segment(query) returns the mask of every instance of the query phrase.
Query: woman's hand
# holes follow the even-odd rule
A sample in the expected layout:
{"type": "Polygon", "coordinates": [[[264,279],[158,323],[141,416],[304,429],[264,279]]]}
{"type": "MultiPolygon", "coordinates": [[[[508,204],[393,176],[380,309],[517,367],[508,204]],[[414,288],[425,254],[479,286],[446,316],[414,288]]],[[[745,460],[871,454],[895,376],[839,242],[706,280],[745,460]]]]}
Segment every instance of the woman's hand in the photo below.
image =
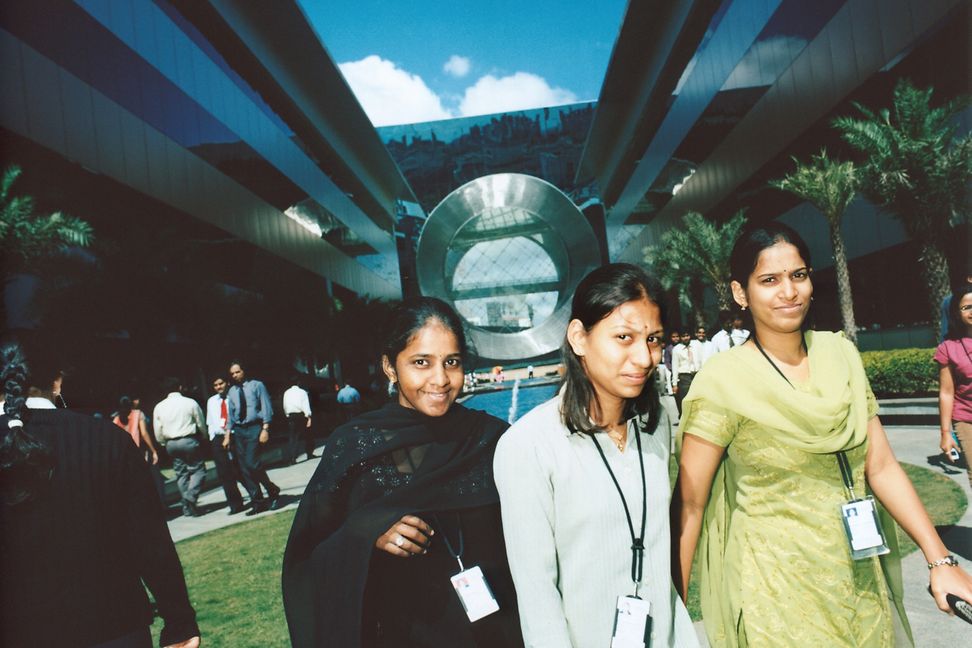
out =
{"type": "Polygon", "coordinates": [[[952,615],[952,611],[946,600],[946,594],[952,594],[972,603],[972,577],[959,566],[952,566],[944,565],[935,567],[930,570],[930,587],[931,593],[939,609],[952,615]]]}
{"type": "Polygon", "coordinates": [[[159,457],[157,451],[153,449],[151,452],[151,465],[157,465],[159,461],[159,457]]]}
{"type": "Polygon", "coordinates": [[[416,516],[405,515],[376,540],[375,547],[397,557],[407,558],[413,555],[425,554],[434,531],[426,522],[416,516]]]}
{"type": "Polygon", "coordinates": [[[954,448],[956,451],[960,451],[958,445],[952,435],[950,430],[941,434],[940,445],[941,450],[946,456],[950,462],[955,463],[956,460],[953,459],[950,454],[950,450],[954,448]]]}

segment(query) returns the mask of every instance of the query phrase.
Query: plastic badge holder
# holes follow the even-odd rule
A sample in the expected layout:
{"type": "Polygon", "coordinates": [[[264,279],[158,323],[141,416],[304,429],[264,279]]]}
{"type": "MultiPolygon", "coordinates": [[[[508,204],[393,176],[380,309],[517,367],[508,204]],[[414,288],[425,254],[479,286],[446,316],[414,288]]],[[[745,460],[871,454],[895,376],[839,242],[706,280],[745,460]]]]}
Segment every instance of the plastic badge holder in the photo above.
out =
{"type": "Polygon", "coordinates": [[[871,496],[860,499],[856,499],[841,505],[841,514],[852,560],[861,560],[890,553],[885,534],[879,521],[875,499],[871,496]]]}

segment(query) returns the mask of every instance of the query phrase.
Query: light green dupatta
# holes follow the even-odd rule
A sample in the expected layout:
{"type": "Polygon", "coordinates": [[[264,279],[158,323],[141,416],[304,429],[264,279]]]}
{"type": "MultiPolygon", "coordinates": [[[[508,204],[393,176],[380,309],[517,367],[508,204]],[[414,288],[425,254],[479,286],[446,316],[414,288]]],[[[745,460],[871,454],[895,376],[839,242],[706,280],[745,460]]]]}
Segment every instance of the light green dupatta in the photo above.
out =
{"type": "MultiPolygon", "coordinates": [[[[795,389],[754,349],[739,347],[714,356],[696,377],[685,400],[679,430],[679,452],[683,433],[690,432],[696,404],[702,400],[780,433],[776,438],[781,443],[810,453],[825,454],[858,447],[867,440],[869,387],[857,349],[840,334],[808,331],[806,337],[813,388],[811,393],[795,389]]],[[[696,554],[703,605],[703,618],[721,619],[721,627],[734,633],[736,622],[720,590],[726,570],[725,555],[735,485],[726,480],[725,457],[715,476],[703,520],[702,532],[696,554]]],[[[903,587],[894,521],[880,505],[881,520],[891,552],[880,559],[891,597],[909,641],[913,644],[903,605],[903,587]]],[[[734,638],[727,637],[729,645],[738,645],[734,638]]]]}

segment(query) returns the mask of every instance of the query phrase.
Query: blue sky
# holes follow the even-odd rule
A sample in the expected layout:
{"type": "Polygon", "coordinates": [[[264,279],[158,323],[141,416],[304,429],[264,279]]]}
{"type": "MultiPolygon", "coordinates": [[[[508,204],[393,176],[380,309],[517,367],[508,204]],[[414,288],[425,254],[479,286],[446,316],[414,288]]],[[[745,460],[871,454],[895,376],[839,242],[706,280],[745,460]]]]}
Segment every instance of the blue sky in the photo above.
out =
{"type": "Polygon", "coordinates": [[[596,99],[626,6],[625,0],[601,0],[596,3],[544,0],[463,0],[448,2],[425,0],[370,0],[344,1],[300,0],[305,13],[376,126],[531,108],[596,99]]]}

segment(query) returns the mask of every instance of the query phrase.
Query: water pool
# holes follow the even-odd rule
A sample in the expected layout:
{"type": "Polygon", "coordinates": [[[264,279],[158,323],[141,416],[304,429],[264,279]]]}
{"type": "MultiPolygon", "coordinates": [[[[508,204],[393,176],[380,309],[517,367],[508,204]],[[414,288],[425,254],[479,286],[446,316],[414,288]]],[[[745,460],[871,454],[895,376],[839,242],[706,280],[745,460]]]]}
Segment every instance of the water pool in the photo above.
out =
{"type": "Polygon", "coordinates": [[[538,405],[553,397],[556,393],[558,385],[547,385],[520,387],[517,396],[517,406],[511,417],[511,403],[514,389],[486,393],[473,396],[463,403],[466,407],[485,411],[501,419],[513,422],[538,405]]]}

